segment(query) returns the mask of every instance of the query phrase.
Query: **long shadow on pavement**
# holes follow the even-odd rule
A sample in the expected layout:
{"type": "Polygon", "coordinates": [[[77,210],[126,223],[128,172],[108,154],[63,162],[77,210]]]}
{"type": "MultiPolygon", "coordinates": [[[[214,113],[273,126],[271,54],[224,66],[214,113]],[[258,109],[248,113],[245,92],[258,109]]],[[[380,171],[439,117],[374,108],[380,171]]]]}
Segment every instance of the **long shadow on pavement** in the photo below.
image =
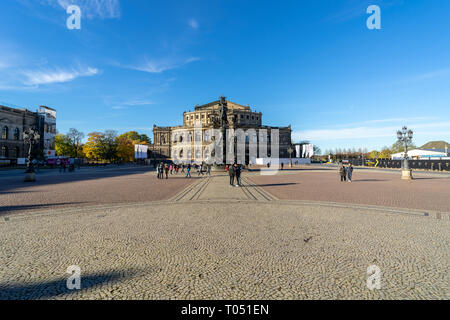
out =
{"type": "Polygon", "coordinates": [[[44,204],[28,205],[6,206],[0,206],[0,216],[11,213],[11,212],[16,211],[23,211],[35,209],[43,209],[47,208],[49,209],[57,207],[61,207],[68,206],[76,204],[82,204],[86,202],[67,202],[65,203],[52,203],[44,204]]]}
{"type": "MultiPolygon", "coordinates": [[[[9,284],[0,284],[0,300],[18,300],[41,299],[47,299],[66,294],[71,294],[82,291],[100,284],[116,282],[125,277],[123,272],[114,271],[105,273],[86,275],[81,274],[81,290],[69,290],[67,287],[67,279],[63,279],[44,282],[9,284]]],[[[70,277],[69,273],[66,277],[70,277]]]]}

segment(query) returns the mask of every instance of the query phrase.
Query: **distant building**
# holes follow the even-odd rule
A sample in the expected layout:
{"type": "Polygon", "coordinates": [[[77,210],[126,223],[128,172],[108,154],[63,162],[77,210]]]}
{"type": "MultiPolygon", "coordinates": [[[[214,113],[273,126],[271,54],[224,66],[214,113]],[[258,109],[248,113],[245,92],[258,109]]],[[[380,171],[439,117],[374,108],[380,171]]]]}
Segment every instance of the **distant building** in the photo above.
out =
{"type": "MultiPolygon", "coordinates": [[[[173,160],[175,154],[178,159],[184,159],[196,162],[207,161],[204,159],[205,149],[212,143],[210,131],[213,127],[213,123],[212,116],[219,111],[221,99],[207,104],[195,106],[194,111],[188,111],[183,113],[183,125],[170,127],[162,127],[154,125],[153,130],[153,145],[150,146],[151,158],[155,160],[173,160]],[[201,149],[195,149],[188,150],[188,154],[183,154],[183,143],[186,143],[186,138],[194,144],[194,142],[201,145],[201,149]],[[201,131],[194,130],[196,125],[201,124],[201,131]]],[[[268,156],[270,157],[271,139],[271,131],[275,129],[279,129],[279,158],[289,158],[288,150],[291,145],[291,126],[281,127],[266,126],[262,124],[262,113],[251,110],[250,106],[241,105],[227,100],[223,97],[220,97],[226,101],[228,110],[226,117],[228,121],[228,129],[243,129],[246,133],[250,129],[254,129],[252,136],[246,135],[245,139],[246,143],[245,163],[250,163],[248,145],[249,141],[266,144],[268,156]],[[263,128],[267,133],[264,137],[260,138],[260,132],[263,128]]],[[[260,150],[257,150],[257,157],[260,157],[260,150]]]]}
{"type": "Polygon", "coordinates": [[[43,106],[42,105],[36,113],[25,108],[16,108],[0,105],[0,160],[5,161],[13,162],[19,158],[27,158],[27,149],[23,140],[23,132],[31,128],[36,129],[42,138],[38,141],[37,147],[44,151],[45,156],[55,156],[56,118],[56,110],[43,106]]]}
{"type": "MultiPolygon", "coordinates": [[[[426,160],[431,159],[437,159],[449,157],[448,150],[442,149],[443,150],[437,149],[414,149],[407,152],[408,154],[408,158],[414,160],[418,160],[422,159],[426,160]]],[[[404,152],[399,152],[401,153],[392,154],[391,156],[392,160],[399,160],[404,158],[404,152]]]]}

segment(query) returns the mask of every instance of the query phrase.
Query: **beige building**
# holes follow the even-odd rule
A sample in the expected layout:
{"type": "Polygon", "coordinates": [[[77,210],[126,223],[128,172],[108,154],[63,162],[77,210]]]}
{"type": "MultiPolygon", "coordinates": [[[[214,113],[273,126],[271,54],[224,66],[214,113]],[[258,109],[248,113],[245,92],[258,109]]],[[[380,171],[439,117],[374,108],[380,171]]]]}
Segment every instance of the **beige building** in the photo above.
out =
{"type": "MultiPolygon", "coordinates": [[[[195,162],[200,162],[205,161],[205,149],[211,147],[212,141],[211,133],[214,126],[214,118],[220,114],[221,104],[221,99],[207,104],[195,106],[194,111],[188,111],[183,113],[183,125],[171,127],[162,127],[154,125],[153,130],[153,145],[150,146],[151,156],[152,160],[175,160],[173,158],[189,160],[195,162]],[[190,143],[193,146],[186,151],[186,143],[190,143]]],[[[256,157],[275,156],[271,154],[271,142],[272,130],[276,129],[279,133],[279,157],[284,158],[289,157],[288,149],[291,145],[291,129],[290,125],[286,127],[278,127],[264,126],[262,123],[262,113],[251,110],[250,106],[241,105],[227,100],[223,97],[220,98],[226,103],[227,109],[226,119],[228,123],[225,128],[234,130],[241,129],[245,132],[245,140],[246,144],[245,155],[245,163],[251,162],[249,151],[249,143],[253,142],[257,144],[258,148],[256,157]],[[267,155],[262,154],[260,148],[261,144],[266,144],[267,155]]]]}
{"type": "Polygon", "coordinates": [[[14,159],[27,156],[23,139],[23,132],[36,124],[36,113],[25,109],[17,109],[4,106],[0,106],[0,159],[14,159]]]}
{"type": "Polygon", "coordinates": [[[38,111],[34,112],[24,108],[13,108],[6,106],[0,105],[0,160],[4,163],[14,163],[19,158],[26,158],[28,150],[23,140],[23,132],[31,128],[36,129],[41,137],[35,147],[43,150],[45,156],[49,156],[54,155],[54,138],[56,134],[56,117],[49,122],[47,113],[56,113],[55,110],[41,105],[38,111]]]}

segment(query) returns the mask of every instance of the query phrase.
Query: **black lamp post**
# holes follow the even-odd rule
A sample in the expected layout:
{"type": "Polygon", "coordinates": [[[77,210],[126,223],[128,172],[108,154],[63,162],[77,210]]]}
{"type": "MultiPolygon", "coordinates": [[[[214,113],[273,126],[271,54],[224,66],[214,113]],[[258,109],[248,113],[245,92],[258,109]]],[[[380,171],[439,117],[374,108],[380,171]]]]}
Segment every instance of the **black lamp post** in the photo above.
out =
{"type": "Polygon", "coordinates": [[[294,150],[293,150],[291,146],[289,146],[289,148],[287,150],[289,154],[290,160],[289,158],[290,162],[290,167],[292,167],[292,154],[294,150]]]}
{"type": "Polygon", "coordinates": [[[29,129],[23,133],[23,139],[26,145],[27,143],[28,145],[28,159],[27,168],[25,172],[25,176],[24,181],[27,182],[34,182],[35,180],[35,172],[34,167],[32,161],[32,146],[38,142],[40,138],[39,134],[35,129],[31,128],[29,129]]]}
{"type": "Polygon", "coordinates": [[[398,141],[404,145],[404,156],[402,174],[402,179],[408,180],[412,179],[411,169],[409,168],[408,157],[407,150],[408,152],[408,143],[412,143],[413,131],[408,129],[405,125],[401,130],[397,131],[397,135],[398,141]]]}

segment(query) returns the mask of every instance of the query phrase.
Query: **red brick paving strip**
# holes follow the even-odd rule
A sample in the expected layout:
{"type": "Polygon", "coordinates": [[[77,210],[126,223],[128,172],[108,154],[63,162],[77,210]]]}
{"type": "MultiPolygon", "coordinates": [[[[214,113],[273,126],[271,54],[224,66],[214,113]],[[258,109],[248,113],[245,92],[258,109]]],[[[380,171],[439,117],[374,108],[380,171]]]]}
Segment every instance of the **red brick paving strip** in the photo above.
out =
{"type": "Polygon", "coordinates": [[[400,180],[400,172],[390,173],[381,173],[354,171],[352,183],[341,182],[337,171],[320,170],[314,171],[308,170],[293,174],[285,174],[273,176],[248,176],[253,182],[280,199],[285,200],[304,200],[338,202],[346,203],[429,210],[445,212],[450,212],[450,177],[420,177],[411,181],[400,180]]]}
{"type": "Polygon", "coordinates": [[[197,179],[186,179],[183,174],[174,175],[165,180],[157,179],[154,172],[147,173],[143,172],[133,174],[113,175],[109,177],[106,171],[104,177],[100,172],[99,177],[88,178],[84,175],[76,176],[63,175],[52,177],[38,177],[38,181],[33,184],[26,184],[20,179],[0,184],[0,214],[6,212],[17,212],[29,210],[38,210],[52,208],[59,208],[85,206],[105,204],[130,203],[165,200],[169,199],[185,188],[197,179]]]}

